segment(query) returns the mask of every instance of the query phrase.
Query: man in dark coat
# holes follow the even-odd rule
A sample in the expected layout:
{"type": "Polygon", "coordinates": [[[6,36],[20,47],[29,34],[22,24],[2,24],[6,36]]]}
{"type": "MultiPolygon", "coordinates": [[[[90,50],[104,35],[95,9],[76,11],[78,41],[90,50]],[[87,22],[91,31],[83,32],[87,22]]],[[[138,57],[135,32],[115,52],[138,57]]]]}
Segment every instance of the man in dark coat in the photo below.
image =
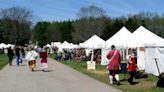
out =
{"type": "Polygon", "coordinates": [[[15,50],[16,58],[16,63],[18,67],[21,62],[20,54],[20,50],[19,46],[16,46],[15,50]]]}
{"type": "Polygon", "coordinates": [[[12,49],[11,48],[10,46],[8,49],[8,53],[7,53],[9,60],[9,64],[11,67],[12,63],[12,62],[14,54],[12,49]]]}

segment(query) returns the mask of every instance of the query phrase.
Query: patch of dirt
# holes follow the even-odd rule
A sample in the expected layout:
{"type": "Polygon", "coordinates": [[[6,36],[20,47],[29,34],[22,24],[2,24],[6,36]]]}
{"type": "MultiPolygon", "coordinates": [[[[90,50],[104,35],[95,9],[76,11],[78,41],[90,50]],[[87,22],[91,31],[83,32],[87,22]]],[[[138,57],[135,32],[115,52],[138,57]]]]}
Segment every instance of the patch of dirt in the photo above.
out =
{"type": "Polygon", "coordinates": [[[97,74],[102,75],[107,74],[107,72],[106,71],[94,70],[96,71],[91,71],[97,74]]]}
{"type": "Polygon", "coordinates": [[[145,82],[139,82],[139,83],[135,85],[130,85],[133,86],[136,88],[141,89],[148,89],[154,87],[155,87],[155,83],[153,82],[147,81],[143,81],[145,82]]]}
{"type": "Polygon", "coordinates": [[[126,86],[131,89],[137,89],[142,90],[149,89],[156,86],[156,82],[148,81],[140,81],[137,83],[133,85],[131,85],[126,81],[120,83],[122,83],[122,86],[126,86]]]}

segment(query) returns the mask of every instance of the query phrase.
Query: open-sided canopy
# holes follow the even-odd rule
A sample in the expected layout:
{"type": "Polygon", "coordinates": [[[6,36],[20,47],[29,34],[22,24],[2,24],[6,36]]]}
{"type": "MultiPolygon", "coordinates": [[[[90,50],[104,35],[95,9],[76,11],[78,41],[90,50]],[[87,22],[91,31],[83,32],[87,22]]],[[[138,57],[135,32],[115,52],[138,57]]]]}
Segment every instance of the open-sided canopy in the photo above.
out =
{"type": "Polygon", "coordinates": [[[100,49],[101,48],[105,45],[105,41],[96,35],[93,35],[93,36],[84,42],[79,44],[79,46],[83,48],[96,49],[100,49]]]}
{"type": "Polygon", "coordinates": [[[71,49],[78,48],[78,46],[71,43],[69,43],[66,41],[64,41],[60,46],[59,44],[59,48],[66,49],[71,49]]]}

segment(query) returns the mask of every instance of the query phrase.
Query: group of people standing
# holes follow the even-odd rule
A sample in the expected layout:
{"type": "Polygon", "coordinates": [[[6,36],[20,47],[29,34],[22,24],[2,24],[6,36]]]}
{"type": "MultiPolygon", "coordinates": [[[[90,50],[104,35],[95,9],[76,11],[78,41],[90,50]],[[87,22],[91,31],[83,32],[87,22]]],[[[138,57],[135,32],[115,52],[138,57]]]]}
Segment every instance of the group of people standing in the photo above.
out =
{"type": "Polygon", "coordinates": [[[9,65],[12,66],[12,61],[15,54],[16,58],[16,65],[19,66],[21,62],[22,64],[24,59],[26,62],[27,60],[30,70],[33,71],[34,71],[34,69],[36,66],[37,58],[40,57],[41,59],[41,67],[42,71],[45,71],[46,68],[48,68],[47,61],[47,57],[48,57],[47,53],[46,48],[38,48],[41,50],[37,51],[33,48],[31,46],[28,50],[26,56],[25,54],[25,50],[24,48],[20,46],[16,46],[15,48],[15,52],[10,46],[7,50],[9,52],[7,53],[9,60],[9,65]]]}
{"type": "MultiPolygon", "coordinates": [[[[110,84],[113,84],[114,79],[115,80],[117,85],[120,85],[119,74],[121,60],[121,56],[119,51],[117,50],[116,49],[114,45],[111,46],[111,51],[108,52],[107,57],[109,60],[109,64],[108,62],[107,68],[109,71],[109,76],[110,84]]],[[[130,56],[129,57],[128,66],[127,64],[127,69],[129,73],[128,83],[129,82],[131,84],[135,83],[133,81],[133,79],[136,73],[137,68],[136,61],[136,57],[133,51],[132,51],[130,56]]]]}

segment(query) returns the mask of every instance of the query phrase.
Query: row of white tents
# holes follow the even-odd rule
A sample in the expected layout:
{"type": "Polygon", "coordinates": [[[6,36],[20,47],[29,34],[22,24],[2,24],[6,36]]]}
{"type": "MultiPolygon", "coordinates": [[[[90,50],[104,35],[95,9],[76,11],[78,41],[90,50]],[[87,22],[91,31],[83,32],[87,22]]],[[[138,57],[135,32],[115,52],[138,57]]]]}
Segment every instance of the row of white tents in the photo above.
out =
{"type": "MultiPolygon", "coordinates": [[[[115,45],[117,48],[122,49],[134,48],[138,48],[137,50],[138,66],[140,70],[145,70],[145,72],[154,74],[155,75],[159,75],[156,64],[154,58],[157,58],[159,62],[158,63],[160,72],[164,72],[164,68],[162,68],[162,65],[164,65],[164,58],[162,58],[162,55],[164,55],[164,48],[163,50],[164,44],[164,39],[158,36],[142,26],[141,26],[138,28],[132,33],[125,27],[123,27],[115,34],[107,40],[105,41],[96,35],[94,35],[90,38],[84,42],[77,45],[71,44],[67,42],[66,41],[61,44],[59,44],[57,45],[61,48],[71,49],[81,47],[79,48],[94,49],[102,49],[102,53],[101,54],[102,57],[101,64],[106,66],[107,62],[106,55],[109,48],[110,50],[111,45],[115,45]],[[144,50],[140,50],[140,47],[144,47],[144,50]]],[[[54,42],[53,46],[55,44],[54,42]]]]}
{"type": "Polygon", "coordinates": [[[13,48],[15,46],[11,44],[7,44],[1,43],[0,45],[0,49],[11,47],[13,48]]]}
{"type": "MultiPolygon", "coordinates": [[[[110,46],[114,44],[116,47],[121,48],[127,48],[142,47],[150,45],[153,46],[164,46],[164,39],[158,36],[147,29],[145,27],[141,26],[132,33],[125,27],[122,27],[117,33],[107,40],[105,41],[96,35],[94,35],[90,38],[84,42],[79,44],[79,47],[88,48],[96,49],[99,48],[110,48],[110,46]]],[[[65,48],[69,49],[78,48],[78,45],[72,44],[73,43],[69,43],[66,41],[62,42],[64,43],[56,42],[58,43],[53,43],[53,45],[58,45],[59,47],[59,44],[61,48],[65,48]]]]}
{"type": "Polygon", "coordinates": [[[126,28],[125,27],[121,28],[118,32],[106,41],[106,46],[109,47],[113,44],[119,47],[123,48],[124,46],[124,48],[127,47],[125,48],[130,47],[143,47],[148,45],[159,46],[164,46],[164,39],[158,36],[147,29],[145,27],[141,26],[132,33],[126,28]]]}
{"type": "MultiPolygon", "coordinates": [[[[123,27],[115,34],[107,40],[105,41],[96,35],[94,35],[90,38],[84,42],[77,45],[72,43],[68,43],[67,41],[62,42],[64,43],[56,42],[51,43],[51,45],[47,44],[47,47],[59,47],[59,49],[68,49],[81,48],[92,49],[90,50],[97,49],[102,49],[101,58],[101,65],[106,65],[108,62],[106,55],[111,46],[111,45],[115,45],[117,48],[118,49],[125,49],[122,51],[125,51],[126,55],[128,54],[127,49],[130,48],[137,48],[137,64],[139,69],[141,70],[145,70],[146,73],[150,73],[158,76],[159,75],[155,60],[156,57],[158,63],[159,69],[160,72],[164,72],[164,40],[163,38],[158,36],[142,26],[141,26],[138,28],[132,33],[125,27],[123,27]],[[143,48],[145,49],[141,49],[141,47],[143,48]]],[[[14,45],[1,43],[0,45],[0,49],[4,48],[13,47],[14,47],[14,45]]],[[[93,53],[92,55],[92,61],[93,59],[93,53]]]]}
{"type": "MultiPolygon", "coordinates": [[[[106,65],[108,62],[106,55],[111,46],[111,45],[115,45],[117,48],[118,49],[124,49],[123,52],[124,50],[126,54],[125,57],[128,54],[127,49],[130,48],[137,48],[137,64],[139,69],[141,70],[145,70],[146,73],[150,73],[158,76],[159,75],[155,60],[156,57],[158,63],[159,69],[160,72],[164,72],[164,40],[163,38],[158,36],[142,26],[141,26],[138,28],[132,33],[125,27],[123,27],[115,34],[107,40],[105,41],[96,35],[94,35],[83,43],[79,43],[79,45],[73,44],[74,43],[69,43],[66,41],[62,42],[64,43],[56,42],[52,42],[51,45],[47,44],[47,47],[59,47],[59,49],[68,49],[81,48],[92,49],[90,50],[97,49],[101,49],[101,65],[106,65]],[[143,48],[145,49],[141,49],[141,47],[143,48]]],[[[5,48],[12,47],[13,49],[14,45],[1,43],[0,45],[0,49],[5,48]]],[[[92,61],[93,59],[93,53],[92,55],[92,61]]]]}

